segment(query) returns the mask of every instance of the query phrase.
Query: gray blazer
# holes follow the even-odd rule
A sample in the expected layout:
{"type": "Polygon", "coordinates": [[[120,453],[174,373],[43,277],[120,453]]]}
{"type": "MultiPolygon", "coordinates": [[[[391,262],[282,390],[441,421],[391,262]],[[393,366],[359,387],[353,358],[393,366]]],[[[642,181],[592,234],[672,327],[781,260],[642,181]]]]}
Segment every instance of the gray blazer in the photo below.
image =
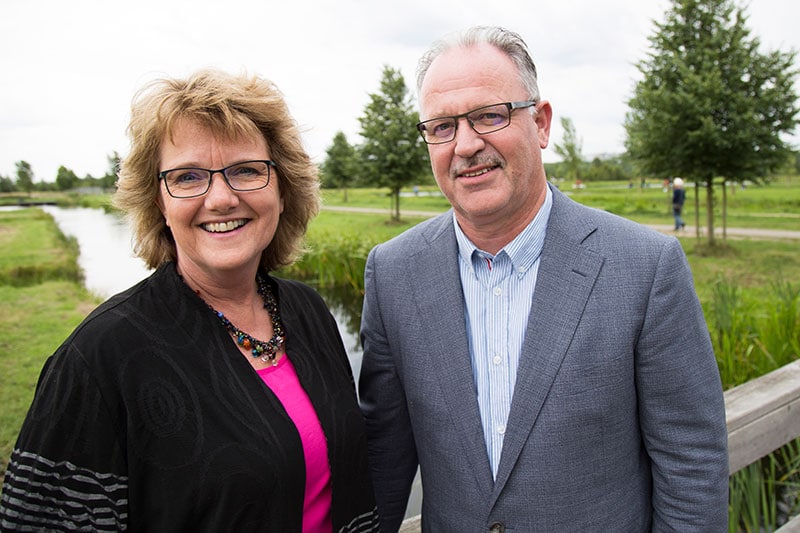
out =
{"type": "Polygon", "coordinates": [[[497,477],[493,481],[483,436],[468,345],[452,212],[433,218],[372,250],[367,262],[361,335],[364,355],[360,378],[360,396],[367,423],[371,466],[383,531],[396,531],[404,514],[412,480],[419,464],[423,488],[422,522],[424,532],[477,532],[500,526],[507,532],[602,531],[727,531],[728,471],[725,414],[719,373],[686,258],[677,240],[616,216],[578,204],[554,188],[554,196],[497,477]]]}

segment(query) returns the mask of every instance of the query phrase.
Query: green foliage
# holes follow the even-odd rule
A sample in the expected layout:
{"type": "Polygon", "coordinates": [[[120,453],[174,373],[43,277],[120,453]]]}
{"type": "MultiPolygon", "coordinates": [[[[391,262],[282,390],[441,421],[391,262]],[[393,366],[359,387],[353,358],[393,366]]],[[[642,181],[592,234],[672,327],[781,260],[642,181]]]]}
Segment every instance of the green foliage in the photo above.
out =
{"type": "Polygon", "coordinates": [[[56,179],[56,185],[59,191],[64,191],[69,190],[76,186],[79,178],[77,176],[73,171],[61,165],[58,169],[56,179]]]}
{"type": "Polygon", "coordinates": [[[0,175],[0,193],[5,193],[12,192],[16,191],[16,186],[13,180],[9,177],[0,175]]]}
{"type": "Polygon", "coordinates": [[[419,120],[418,114],[413,108],[407,87],[402,74],[398,71],[386,66],[383,72],[379,93],[370,94],[370,101],[359,121],[361,125],[361,137],[365,140],[358,149],[363,177],[370,185],[389,188],[395,204],[393,219],[400,219],[400,191],[402,187],[419,181],[427,168],[427,152],[425,146],[416,129],[416,124],[419,120]]]}
{"type": "Polygon", "coordinates": [[[561,125],[564,131],[563,139],[561,144],[556,143],[554,147],[555,152],[562,157],[562,163],[561,167],[563,175],[559,177],[578,181],[582,178],[582,168],[584,164],[582,152],[582,141],[577,134],[573,123],[571,119],[567,117],[561,117],[561,125]]]}
{"type": "Polygon", "coordinates": [[[34,175],[31,166],[28,162],[22,160],[15,163],[17,180],[16,184],[18,189],[25,192],[30,195],[34,188],[34,175]]]}
{"type": "Polygon", "coordinates": [[[758,180],[784,164],[791,149],[781,140],[781,135],[792,131],[797,123],[797,98],[793,86],[797,71],[793,64],[795,52],[761,54],[759,39],[750,37],[743,10],[734,8],[731,0],[673,0],[664,22],[656,24],[656,32],[650,39],[652,49],[648,59],[637,64],[645,78],[637,84],[625,125],[627,132],[626,148],[647,174],[660,178],[676,176],[707,182],[719,175],[735,180],[758,180]]]}
{"type": "MultiPolygon", "coordinates": [[[[771,282],[768,297],[756,299],[729,280],[719,277],[713,287],[712,301],[705,311],[723,383],[726,388],[747,382],[796,360],[800,351],[800,287],[780,280],[771,282]]],[[[800,439],[794,441],[734,474],[730,480],[729,501],[730,531],[775,531],[780,524],[780,520],[790,513],[798,510],[798,489],[800,485],[800,439]]]]}
{"type": "Polygon", "coordinates": [[[322,178],[322,186],[328,188],[339,188],[344,190],[344,201],[347,202],[347,189],[355,184],[357,176],[357,170],[356,149],[348,142],[344,133],[340,131],[334,137],[333,142],[326,152],[327,157],[321,168],[322,178]]]}

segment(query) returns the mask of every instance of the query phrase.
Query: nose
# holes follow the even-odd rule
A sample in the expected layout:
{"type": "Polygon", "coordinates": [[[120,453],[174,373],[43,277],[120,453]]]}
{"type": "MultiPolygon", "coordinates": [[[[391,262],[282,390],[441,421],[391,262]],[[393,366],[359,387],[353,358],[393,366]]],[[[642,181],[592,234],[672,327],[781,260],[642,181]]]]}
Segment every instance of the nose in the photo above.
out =
{"type": "Polygon", "coordinates": [[[486,145],[483,137],[474,130],[466,117],[461,117],[458,119],[464,123],[459,123],[455,133],[455,137],[453,141],[455,154],[461,157],[470,157],[480,151],[486,145]]]}
{"type": "Polygon", "coordinates": [[[209,189],[205,196],[205,200],[206,206],[210,209],[225,209],[236,206],[239,201],[238,194],[233,190],[229,186],[221,172],[212,174],[209,189]]]}

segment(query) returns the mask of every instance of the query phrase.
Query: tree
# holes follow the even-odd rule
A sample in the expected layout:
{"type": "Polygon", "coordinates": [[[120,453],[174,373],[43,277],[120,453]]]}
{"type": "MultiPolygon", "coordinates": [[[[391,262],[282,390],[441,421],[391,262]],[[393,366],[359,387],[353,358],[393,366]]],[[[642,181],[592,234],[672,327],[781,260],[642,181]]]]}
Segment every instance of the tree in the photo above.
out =
{"type": "Polygon", "coordinates": [[[561,144],[555,144],[554,149],[556,153],[562,157],[563,161],[561,168],[565,172],[568,179],[574,179],[577,183],[581,178],[581,168],[584,164],[582,153],[582,141],[578,136],[571,118],[562,117],[560,122],[564,132],[563,139],[561,144]]]}
{"type": "Polygon", "coordinates": [[[107,190],[115,188],[118,176],[121,158],[115,150],[112,154],[107,156],[108,168],[105,175],[99,179],[100,185],[103,189],[107,190]]]}
{"type": "Polygon", "coordinates": [[[322,166],[323,182],[324,186],[343,189],[344,193],[344,202],[347,202],[347,189],[354,183],[357,173],[356,166],[356,150],[347,140],[346,135],[340,131],[334,136],[332,144],[326,152],[327,156],[325,161],[322,166]]]}
{"type": "Polygon", "coordinates": [[[760,40],[751,37],[745,25],[747,19],[742,9],[734,7],[731,0],[673,0],[664,22],[655,24],[656,32],[650,39],[651,49],[647,59],[636,64],[644,78],[636,85],[625,122],[627,150],[645,172],[660,178],[680,176],[706,188],[709,244],[713,244],[714,179],[760,181],[786,161],[791,149],[781,138],[782,134],[791,132],[797,124],[797,97],[792,86],[798,71],[794,67],[795,51],[759,53],[760,40]]]}
{"type": "Polygon", "coordinates": [[[0,175],[0,193],[5,193],[17,191],[13,180],[9,177],[0,175]]]}
{"type": "Polygon", "coordinates": [[[58,190],[63,191],[69,190],[73,188],[77,185],[79,179],[73,171],[61,165],[58,169],[55,182],[58,190]]]}
{"type": "Polygon", "coordinates": [[[34,188],[34,175],[31,166],[28,162],[22,160],[15,163],[16,167],[17,185],[18,190],[26,192],[29,196],[34,188]]]}
{"type": "Polygon", "coordinates": [[[393,206],[392,220],[400,220],[400,192],[402,187],[420,179],[424,170],[427,166],[427,151],[423,142],[416,129],[416,124],[419,120],[418,114],[413,108],[406,84],[401,73],[385,65],[379,93],[369,95],[370,101],[365,108],[364,115],[358,119],[362,127],[361,136],[364,140],[358,151],[362,172],[367,182],[376,186],[389,188],[393,206]]]}

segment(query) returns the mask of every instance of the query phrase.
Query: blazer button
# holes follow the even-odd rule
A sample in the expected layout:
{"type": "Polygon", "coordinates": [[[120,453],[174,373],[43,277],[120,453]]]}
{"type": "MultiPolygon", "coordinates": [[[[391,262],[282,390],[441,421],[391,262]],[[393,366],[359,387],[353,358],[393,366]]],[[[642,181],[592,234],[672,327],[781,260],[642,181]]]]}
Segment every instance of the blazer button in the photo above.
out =
{"type": "Polygon", "coordinates": [[[505,525],[501,522],[493,522],[489,527],[489,532],[492,533],[505,533],[505,525]]]}

